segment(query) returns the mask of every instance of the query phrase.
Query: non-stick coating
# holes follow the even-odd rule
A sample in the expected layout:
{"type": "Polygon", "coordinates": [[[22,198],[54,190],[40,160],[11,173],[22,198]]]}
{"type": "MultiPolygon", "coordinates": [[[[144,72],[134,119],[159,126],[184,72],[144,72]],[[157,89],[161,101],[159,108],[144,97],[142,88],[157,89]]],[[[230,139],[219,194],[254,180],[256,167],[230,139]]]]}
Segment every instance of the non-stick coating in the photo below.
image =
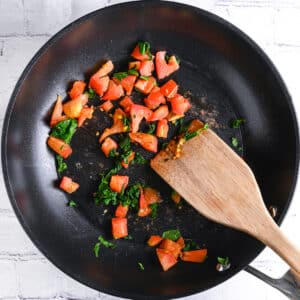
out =
{"type": "Polygon", "coordinates": [[[72,80],[87,78],[93,68],[104,59],[112,59],[116,64],[116,69],[123,70],[131,50],[138,40],[149,40],[154,50],[166,49],[170,53],[175,53],[181,60],[181,69],[173,78],[180,83],[181,91],[191,91],[192,111],[187,118],[197,117],[211,122],[211,118],[215,118],[217,126],[216,130],[228,144],[234,135],[243,147],[242,154],[253,170],[267,205],[273,204],[278,207],[277,223],[282,220],[292,196],[298,167],[298,132],[296,119],[289,95],[278,73],[263,52],[248,38],[236,28],[219,18],[196,8],[167,2],[145,1],[114,6],[100,10],[78,20],[60,32],[43,47],[32,60],[22,75],[12,96],[5,121],[2,144],[3,170],[8,192],[15,211],[26,231],[37,246],[55,265],[76,279],[98,290],[120,296],[134,298],[156,298],[177,297],[202,291],[216,285],[232,276],[247,265],[263,248],[262,244],[243,234],[208,221],[186,205],[179,211],[170,200],[168,186],[146,166],[134,166],[129,172],[132,183],[140,180],[161,190],[164,202],[160,205],[158,218],[138,220],[132,213],[129,218],[129,230],[134,239],[118,241],[116,249],[101,249],[100,258],[96,259],[93,253],[93,246],[99,234],[111,239],[109,220],[113,210],[109,209],[105,216],[103,207],[94,207],[92,197],[99,180],[99,173],[109,167],[110,163],[101,153],[95,131],[100,131],[111,122],[98,110],[91,121],[77,132],[72,141],[74,153],[68,161],[68,169],[65,174],[71,175],[81,186],[79,192],[69,197],[57,188],[57,175],[53,155],[46,145],[46,139],[49,132],[49,113],[57,94],[66,95],[66,90],[72,80]],[[200,245],[208,247],[208,259],[202,264],[180,263],[168,272],[162,272],[152,248],[146,246],[145,241],[150,234],[159,234],[169,228],[179,228],[185,237],[195,239],[200,245]],[[215,270],[216,256],[230,256],[232,268],[222,274],[215,270]],[[241,116],[247,120],[241,130],[229,128],[230,119],[241,116]],[[73,209],[66,205],[71,198],[79,203],[79,208],[73,209]],[[145,266],[144,273],[137,267],[140,260],[145,266]]]}

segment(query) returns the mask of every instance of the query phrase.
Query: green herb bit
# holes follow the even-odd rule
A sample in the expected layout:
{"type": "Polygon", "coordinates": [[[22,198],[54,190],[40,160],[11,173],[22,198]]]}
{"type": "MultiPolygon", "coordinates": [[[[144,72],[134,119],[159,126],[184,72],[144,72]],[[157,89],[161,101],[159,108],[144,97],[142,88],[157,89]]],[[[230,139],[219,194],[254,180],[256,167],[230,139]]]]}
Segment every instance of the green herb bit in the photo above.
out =
{"type": "Polygon", "coordinates": [[[175,121],[175,126],[179,125],[181,127],[183,124],[183,120],[184,118],[183,117],[178,119],[175,121]]]}
{"type": "Polygon", "coordinates": [[[185,133],[184,137],[186,141],[191,139],[197,136],[203,131],[208,129],[209,127],[208,123],[205,123],[203,127],[193,132],[185,132],[185,133]]]}
{"type": "Polygon", "coordinates": [[[150,43],[148,42],[138,42],[139,50],[142,55],[146,54],[147,52],[147,55],[150,51],[150,43]]]}
{"type": "Polygon", "coordinates": [[[119,195],[118,199],[120,203],[124,206],[128,205],[129,206],[133,208],[137,208],[140,194],[140,184],[134,184],[126,189],[124,193],[119,195]]]}
{"type": "Polygon", "coordinates": [[[237,148],[239,144],[238,139],[234,137],[231,138],[231,143],[233,147],[237,148]]]}
{"type": "Polygon", "coordinates": [[[217,257],[217,259],[218,263],[219,263],[224,266],[228,266],[230,263],[229,257],[224,257],[226,258],[221,257],[217,257]]]}
{"type": "Polygon", "coordinates": [[[61,157],[61,156],[57,154],[56,156],[57,166],[57,171],[59,174],[65,170],[67,169],[67,164],[63,161],[63,157],[61,157]]]}
{"type": "Polygon", "coordinates": [[[169,143],[168,142],[164,142],[161,147],[161,149],[166,149],[166,147],[167,147],[169,143]]]}
{"type": "Polygon", "coordinates": [[[149,205],[149,206],[151,210],[151,215],[150,213],[151,218],[156,218],[158,213],[158,203],[153,203],[149,205]]]}
{"type": "Polygon", "coordinates": [[[167,54],[165,54],[165,60],[168,62],[170,58],[171,57],[167,54]]]}
{"type": "Polygon", "coordinates": [[[127,73],[129,74],[127,75],[132,75],[139,76],[139,72],[134,68],[133,69],[129,69],[127,73]]]}
{"type": "Polygon", "coordinates": [[[89,87],[86,91],[87,95],[88,93],[88,98],[91,99],[93,99],[97,97],[97,95],[95,91],[91,88],[89,87]]]}
{"type": "Polygon", "coordinates": [[[140,270],[144,271],[145,270],[144,265],[140,262],[138,262],[138,267],[139,265],[140,270]]]}
{"type": "Polygon", "coordinates": [[[175,230],[170,230],[163,232],[162,237],[166,239],[169,239],[173,241],[177,241],[181,235],[180,231],[177,229],[173,229],[175,230]]]}
{"type": "Polygon", "coordinates": [[[124,116],[122,119],[123,125],[128,127],[129,130],[130,127],[130,121],[128,117],[124,116]]]}
{"type": "Polygon", "coordinates": [[[75,201],[71,200],[72,201],[69,201],[68,205],[71,207],[77,207],[78,205],[75,201]]]}
{"type": "Polygon", "coordinates": [[[111,149],[113,150],[110,150],[108,157],[110,158],[114,158],[118,156],[118,153],[116,149],[111,149]]]}
{"type": "Polygon", "coordinates": [[[233,128],[239,128],[242,124],[243,123],[245,122],[245,119],[239,118],[241,119],[236,119],[232,120],[230,125],[232,129],[233,128]]]}
{"type": "Polygon", "coordinates": [[[117,246],[115,244],[106,240],[100,235],[98,238],[99,243],[98,241],[94,246],[94,252],[96,257],[97,257],[98,259],[99,255],[100,246],[103,245],[104,247],[113,249],[117,246]]]}
{"type": "Polygon", "coordinates": [[[125,236],[123,239],[128,240],[133,240],[133,237],[130,235],[125,236]]]}
{"type": "Polygon", "coordinates": [[[121,80],[125,78],[126,76],[127,78],[128,73],[126,72],[117,72],[119,73],[115,73],[114,72],[113,77],[119,80],[121,80]]]}
{"type": "Polygon", "coordinates": [[[200,249],[200,248],[196,242],[192,241],[185,241],[185,248],[184,246],[183,251],[188,251],[200,249]]]}
{"type": "Polygon", "coordinates": [[[135,155],[134,161],[133,161],[135,164],[142,165],[147,163],[147,161],[140,153],[136,152],[135,155]]]}
{"type": "Polygon", "coordinates": [[[155,132],[156,128],[156,124],[154,123],[149,123],[148,127],[149,127],[146,133],[151,134],[153,134],[155,132]]]}
{"type": "Polygon", "coordinates": [[[69,119],[67,120],[61,121],[54,126],[51,131],[50,135],[54,137],[59,138],[63,140],[68,144],[70,143],[73,136],[77,128],[77,121],[73,119],[69,119]]]}
{"type": "Polygon", "coordinates": [[[94,249],[94,253],[97,258],[99,257],[100,243],[101,242],[97,242],[94,246],[93,251],[94,249]]]}
{"type": "Polygon", "coordinates": [[[141,75],[140,78],[140,79],[147,80],[145,81],[149,80],[149,76],[145,76],[141,75]]]}
{"type": "Polygon", "coordinates": [[[175,58],[178,64],[179,65],[181,61],[180,60],[176,55],[175,58]]]}

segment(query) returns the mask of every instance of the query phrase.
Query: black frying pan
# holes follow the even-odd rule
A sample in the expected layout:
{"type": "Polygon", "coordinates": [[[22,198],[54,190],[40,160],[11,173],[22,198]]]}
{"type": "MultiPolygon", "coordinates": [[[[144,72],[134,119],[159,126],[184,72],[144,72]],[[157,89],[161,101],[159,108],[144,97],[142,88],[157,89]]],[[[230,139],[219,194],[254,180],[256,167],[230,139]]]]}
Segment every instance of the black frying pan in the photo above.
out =
{"type": "MultiPolygon", "coordinates": [[[[211,14],[193,7],[168,2],[146,1],[118,5],[99,10],[76,21],[55,35],[34,57],[21,76],[11,98],[4,125],[2,140],[2,159],[4,176],[9,196],[18,218],[34,243],[56,266],[74,278],[91,287],[110,294],[133,298],[159,298],[178,297],[202,291],[221,283],[241,270],[253,260],[263,248],[262,244],[247,235],[211,222],[186,205],[179,211],[169,199],[170,188],[147,166],[135,167],[128,171],[132,181],[141,180],[161,191],[164,201],[160,206],[158,218],[138,220],[133,213],[129,218],[129,230],[134,239],[118,241],[116,250],[102,249],[99,260],[95,258],[92,249],[99,233],[111,239],[109,217],[113,212],[112,208],[103,216],[103,206],[95,207],[91,195],[96,189],[101,171],[112,165],[100,151],[95,132],[109,125],[109,118],[99,111],[94,116],[87,126],[78,130],[72,141],[74,153],[68,161],[69,168],[65,174],[70,174],[81,186],[80,191],[69,197],[57,188],[57,177],[54,159],[46,144],[50,108],[58,93],[65,96],[67,88],[72,80],[88,77],[95,65],[110,57],[116,64],[116,69],[123,70],[130,51],[138,40],[149,40],[154,50],[166,49],[181,58],[181,69],[174,76],[184,90],[191,90],[192,111],[187,117],[204,119],[213,114],[217,124],[216,132],[229,144],[231,136],[236,136],[243,147],[243,156],[254,171],[267,206],[274,205],[279,209],[275,220],[280,224],[289,205],[296,180],[298,165],[298,127],[290,97],[280,76],[270,61],[258,46],[234,26],[211,14]],[[145,241],[150,234],[159,233],[171,228],[179,228],[184,237],[195,239],[199,244],[208,247],[208,259],[202,264],[180,263],[168,272],[162,272],[153,250],[146,246],[145,241]],[[217,256],[230,256],[232,264],[231,269],[220,274],[215,269],[217,256]],[[234,117],[244,117],[246,122],[241,131],[230,129],[228,123],[234,117]],[[79,203],[79,209],[73,209],[65,205],[71,198],[79,203]],[[144,263],[145,271],[141,272],[137,265],[138,260],[144,263]],[[202,109],[207,112],[203,116],[199,113],[202,109]]],[[[170,137],[176,129],[172,128],[170,137]]]]}

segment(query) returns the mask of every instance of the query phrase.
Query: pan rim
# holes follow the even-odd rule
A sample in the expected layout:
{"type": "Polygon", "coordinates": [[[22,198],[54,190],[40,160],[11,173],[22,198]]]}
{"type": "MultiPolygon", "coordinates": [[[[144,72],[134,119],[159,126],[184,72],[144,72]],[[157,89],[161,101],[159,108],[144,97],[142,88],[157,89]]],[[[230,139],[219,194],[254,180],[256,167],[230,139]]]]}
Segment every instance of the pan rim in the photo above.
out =
{"type": "MultiPolygon", "coordinates": [[[[15,86],[8,103],[3,124],[1,143],[1,151],[2,171],[6,189],[10,202],[20,224],[33,243],[44,256],[54,265],[60,270],[72,278],[89,287],[114,296],[138,299],[166,299],[171,298],[167,295],[153,296],[143,296],[130,293],[124,293],[117,290],[107,289],[100,285],[96,286],[92,284],[87,280],[81,278],[80,274],[74,274],[64,266],[63,269],[55,258],[51,257],[47,251],[34,236],[34,234],[26,223],[16,203],[8,172],[7,149],[7,141],[11,116],[16,102],[16,98],[26,78],[37,61],[47,50],[51,46],[55,44],[59,39],[82,23],[100,14],[105,13],[110,10],[121,9],[127,9],[157,5],[164,5],[178,9],[183,9],[188,10],[197,15],[205,17],[221,25],[236,34],[238,38],[246,42],[249,47],[256,52],[272,72],[276,79],[284,95],[292,117],[292,123],[296,138],[295,145],[296,154],[295,158],[295,169],[291,189],[284,208],[277,223],[281,224],[290,206],[293,197],[297,182],[299,169],[299,125],[293,103],[290,95],[281,75],[271,60],[255,41],[234,25],[222,18],[212,13],[197,7],[185,4],[174,2],[156,0],[152,1],[142,0],[144,1],[134,1],[122,3],[98,9],[75,20],[60,30],[47,41],[34,55],[21,74],[15,86]]],[[[238,273],[246,266],[240,266],[233,271],[228,272],[208,286],[207,290],[224,282],[238,273]]],[[[192,289],[188,291],[171,297],[173,298],[177,298],[191,295],[203,291],[200,289],[192,289]]],[[[254,260],[264,248],[263,244],[259,249],[248,258],[247,264],[254,260]]]]}

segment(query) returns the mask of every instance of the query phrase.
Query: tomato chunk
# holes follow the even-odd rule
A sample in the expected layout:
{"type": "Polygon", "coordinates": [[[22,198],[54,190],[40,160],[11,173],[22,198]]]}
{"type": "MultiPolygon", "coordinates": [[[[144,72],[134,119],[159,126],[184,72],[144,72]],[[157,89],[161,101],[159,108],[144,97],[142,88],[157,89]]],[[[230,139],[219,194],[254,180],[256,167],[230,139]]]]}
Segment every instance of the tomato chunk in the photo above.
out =
{"type": "Polygon", "coordinates": [[[134,62],[129,62],[128,67],[130,69],[134,69],[139,70],[141,62],[139,61],[132,61],[134,62]]]}
{"type": "Polygon", "coordinates": [[[156,88],[153,88],[149,95],[144,99],[144,101],[147,107],[151,109],[155,109],[156,108],[161,104],[165,104],[166,102],[165,98],[158,87],[154,87],[156,88]]]}
{"type": "Polygon", "coordinates": [[[154,64],[152,60],[145,60],[147,61],[142,61],[140,64],[139,70],[140,74],[140,75],[145,76],[151,76],[152,74],[153,69],[154,71],[154,64]]]}
{"type": "Polygon", "coordinates": [[[126,116],[124,112],[119,108],[117,108],[114,113],[113,118],[113,124],[111,128],[106,128],[100,137],[99,140],[100,143],[107,137],[113,134],[121,133],[126,132],[129,130],[128,126],[124,125],[124,121],[123,121],[126,116]]]}
{"type": "Polygon", "coordinates": [[[93,89],[98,95],[102,97],[103,95],[107,90],[109,86],[109,80],[110,82],[109,76],[99,77],[95,74],[90,79],[89,83],[89,87],[93,89]]]}
{"type": "Polygon", "coordinates": [[[147,53],[143,54],[140,53],[139,45],[136,45],[136,46],[132,52],[131,55],[132,57],[138,60],[145,61],[143,60],[147,60],[149,59],[149,55],[147,53]]]}
{"type": "Polygon", "coordinates": [[[127,218],[122,218],[116,217],[118,218],[112,218],[112,234],[114,239],[117,239],[122,238],[128,236],[127,218]]]}
{"type": "Polygon", "coordinates": [[[163,119],[167,117],[169,113],[169,110],[167,105],[163,105],[161,106],[153,112],[150,118],[149,117],[149,121],[155,121],[163,119]]]}
{"type": "Polygon", "coordinates": [[[125,96],[119,103],[124,109],[125,112],[128,112],[129,111],[132,104],[134,104],[130,97],[129,96],[125,96]]]}
{"type": "Polygon", "coordinates": [[[120,84],[115,83],[113,80],[110,80],[109,83],[108,88],[103,97],[101,98],[104,100],[109,100],[111,101],[116,100],[123,96],[124,95],[124,91],[122,85],[120,84]]]}
{"type": "Polygon", "coordinates": [[[160,198],[160,193],[156,190],[150,187],[145,187],[143,190],[144,196],[146,201],[148,205],[152,204],[157,203],[160,201],[161,197],[160,198]]]}
{"type": "Polygon", "coordinates": [[[79,96],[78,97],[67,102],[63,105],[63,110],[66,115],[70,118],[78,118],[84,105],[86,104],[88,100],[88,96],[85,94],[83,94],[79,96]]]}
{"type": "Polygon", "coordinates": [[[171,56],[169,59],[168,64],[165,59],[166,53],[166,51],[160,51],[156,53],[155,59],[155,63],[157,76],[159,80],[164,78],[168,76],[174,72],[179,69],[179,65],[177,61],[175,56],[171,56]]]}
{"type": "Polygon", "coordinates": [[[129,206],[128,205],[122,206],[124,205],[120,204],[117,207],[117,208],[115,212],[115,216],[121,218],[125,218],[129,209],[129,206]]]}
{"type": "Polygon", "coordinates": [[[143,217],[147,216],[151,213],[151,209],[148,205],[147,201],[146,201],[142,187],[140,187],[139,205],[138,215],[139,217],[143,217]]]}
{"type": "Polygon", "coordinates": [[[152,115],[152,111],[148,108],[142,105],[135,104],[131,104],[129,112],[131,117],[131,131],[135,133],[136,132],[139,130],[139,126],[143,118],[144,118],[147,120],[149,120],[152,115]]]}
{"type": "Polygon", "coordinates": [[[181,235],[178,240],[176,242],[180,247],[180,249],[183,249],[185,247],[185,243],[183,238],[181,235]]]}
{"type": "Polygon", "coordinates": [[[157,256],[162,267],[164,271],[166,271],[170,269],[172,267],[177,263],[177,260],[172,253],[171,254],[168,250],[157,248],[156,251],[157,256]]]}
{"type": "Polygon", "coordinates": [[[110,183],[110,187],[112,191],[119,193],[121,193],[124,188],[125,190],[127,186],[129,181],[129,177],[128,176],[114,175],[111,178],[110,183]]]}
{"type": "Polygon", "coordinates": [[[156,81],[154,77],[150,76],[147,80],[142,79],[138,79],[136,83],[135,84],[135,88],[139,90],[141,92],[145,94],[149,94],[153,88],[156,84],[156,81]]]}
{"type": "Polygon", "coordinates": [[[183,97],[182,95],[178,94],[176,94],[175,97],[171,98],[170,100],[171,104],[172,112],[177,115],[184,115],[185,112],[190,109],[191,106],[188,99],[183,97]]]}
{"type": "Polygon", "coordinates": [[[174,203],[178,204],[181,200],[181,196],[175,191],[173,190],[171,194],[171,198],[174,202],[174,203]]]}
{"type": "Polygon", "coordinates": [[[63,176],[60,183],[60,189],[61,189],[70,194],[74,192],[79,188],[79,184],[73,181],[70,177],[64,176],[63,176]]]}
{"type": "Polygon", "coordinates": [[[169,98],[171,98],[175,96],[178,90],[178,86],[175,81],[171,79],[162,86],[161,86],[160,90],[163,95],[169,98]]]}
{"type": "Polygon", "coordinates": [[[48,146],[55,152],[64,158],[66,158],[70,156],[72,152],[72,148],[66,143],[62,140],[55,137],[49,136],[47,142],[48,146]]]}
{"type": "Polygon", "coordinates": [[[171,111],[168,116],[167,119],[168,121],[173,122],[185,116],[183,115],[178,115],[174,113],[171,111]]]}
{"type": "Polygon", "coordinates": [[[100,68],[94,75],[96,75],[98,78],[103,77],[107,75],[113,70],[114,66],[111,60],[109,60],[103,64],[100,68]]]}
{"type": "Polygon", "coordinates": [[[152,247],[157,245],[164,239],[161,236],[157,235],[151,235],[148,241],[147,242],[148,245],[152,247]]]}
{"type": "Polygon", "coordinates": [[[94,107],[92,106],[90,107],[86,106],[82,108],[80,115],[78,119],[78,127],[81,127],[86,119],[92,119],[92,118],[94,111],[94,107]]]}
{"type": "Polygon", "coordinates": [[[104,141],[101,146],[101,150],[102,150],[106,157],[109,157],[110,152],[114,149],[117,149],[118,147],[117,143],[112,139],[109,137],[107,137],[104,141]]]}
{"type": "Polygon", "coordinates": [[[128,163],[124,163],[126,162],[124,161],[121,162],[122,167],[126,168],[126,170],[129,166],[130,162],[134,159],[135,155],[135,152],[132,151],[128,157],[128,159],[127,157],[128,163]]]}
{"type": "Polygon", "coordinates": [[[73,84],[73,85],[70,91],[69,90],[69,95],[71,99],[72,99],[76,98],[82,94],[83,94],[84,91],[86,86],[86,83],[82,81],[75,81],[73,84]]]}
{"type": "Polygon", "coordinates": [[[161,119],[163,120],[159,120],[157,124],[156,132],[156,136],[162,138],[167,138],[168,134],[169,127],[168,122],[166,119],[161,119]]]}
{"type": "Polygon", "coordinates": [[[62,101],[61,95],[60,97],[58,94],[57,99],[53,110],[50,121],[50,125],[51,127],[55,125],[59,122],[64,120],[67,119],[67,116],[63,116],[62,114],[63,110],[62,101]]]}
{"type": "Polygon", "coordinates": [[[137,78],[137,76],[133,75],[129,75],[124,78],[122,78],[120,82],[126,93],[126,95],[131,95],[132,89],[133,91],[134,84],[137,78]]]}
{"type": "Polygon", "coordinates": [[[100,110],[107,112],[108,112],[112,109],[113,109],[114,106],[112,102],[108,100],[106,100],[103,104],[99,106],[100,108],[100,110]]]}
{"type": "Polygon", "coordinates": [[[181,246],[177,243],[171,240],[167,239],[163,239],[163,240],[160,245],[160,248],[163,249],[167,250],[173,254],[176,259],[179,257],[181,250],[181,246]]]}
{"type": "Polygon", "coordinates": [[[201,250],[184,251],[182,252],[181,259],[184,261],[197,263],[201,263],[206,259],[207,255],[207,249],[199,249],[201,250]]]}
{"type": "Polygon", "coordinates": [[[142,146],[145,150],[152,152],[157,152],[157,146],[158,142],[157,138],[153,135],[145,133],[139,132],[135,133],[129,133],[129,135],[130,139],[134,142],[136,142],[142,146]]]}

